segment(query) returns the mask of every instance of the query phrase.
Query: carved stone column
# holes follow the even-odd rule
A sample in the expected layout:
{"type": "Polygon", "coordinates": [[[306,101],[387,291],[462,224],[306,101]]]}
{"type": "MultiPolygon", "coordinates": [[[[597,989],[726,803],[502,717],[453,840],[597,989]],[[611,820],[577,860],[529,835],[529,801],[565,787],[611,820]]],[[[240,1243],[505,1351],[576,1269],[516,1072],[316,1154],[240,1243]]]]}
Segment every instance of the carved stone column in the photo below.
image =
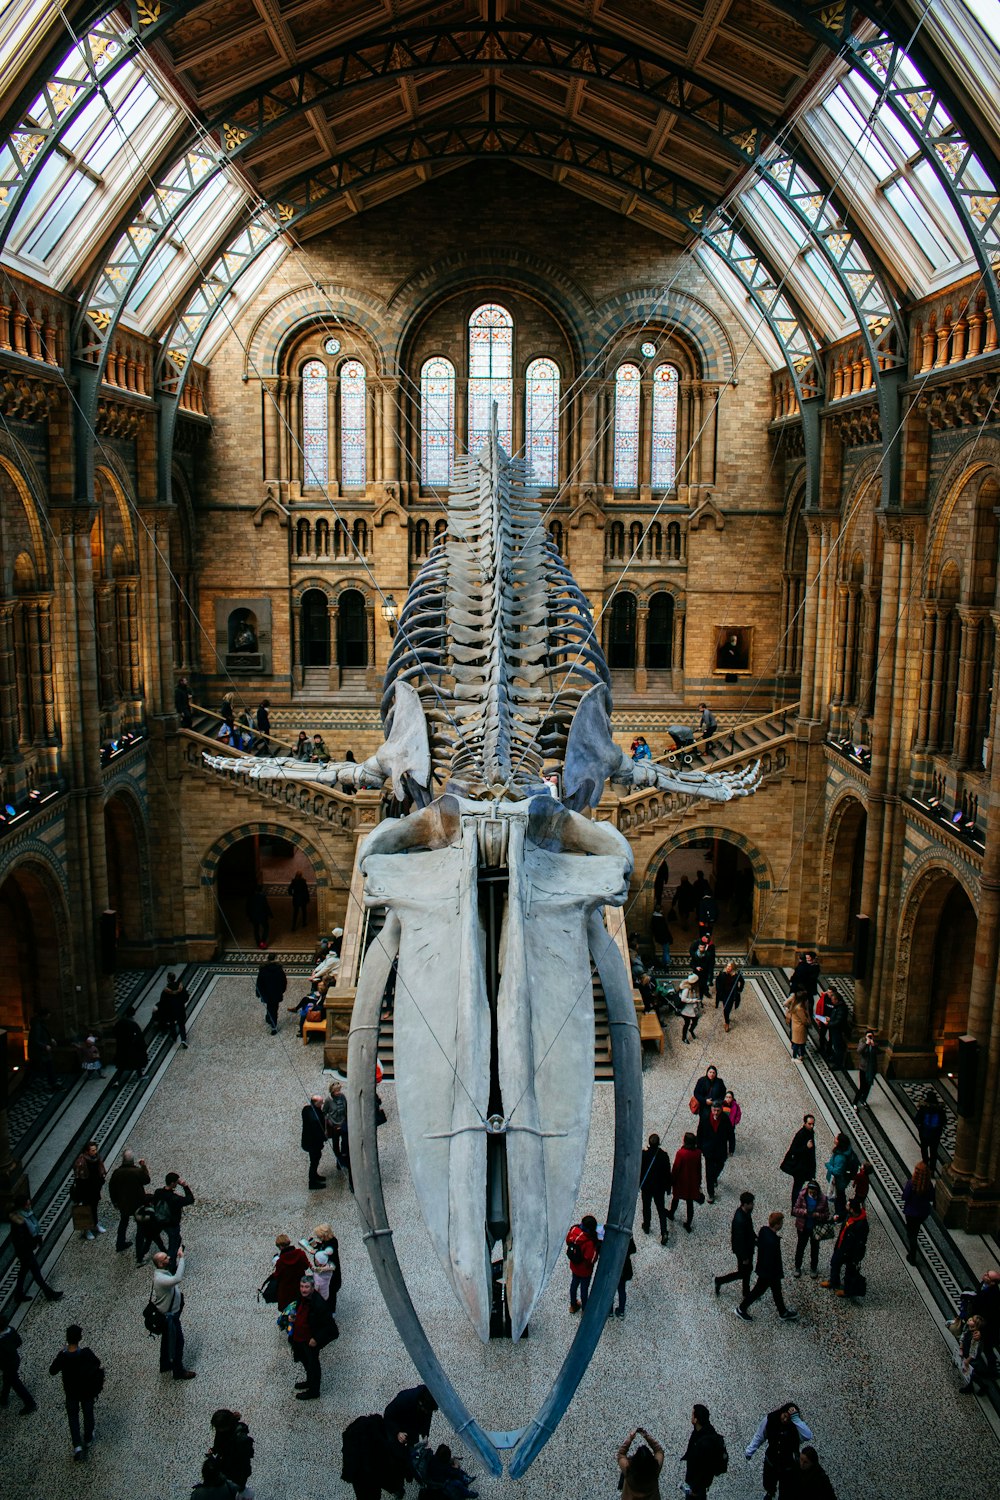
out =
{"type": "Polygon", "coordinates": [[[0,757],[7,763],[19,758],[18,698],[14,636],[14,618],[15,606],[13,602],[0,603],[0,757]]]}
{"type": "Polygon", "coordinates": [[[598,388],[596,382],[588,382],[581,394],[580,450],[576,462],[578,482],[583,485],[596,483],[597,471],[596,439],[598,415],[598,388]]]}
{"type": "Polygon", "coordinates": [[[382,477],[389,482],[398,481],[400,471],[399,464],[399,385],[397,381],[385,380],[382,384],[383,401],[382,406],[382,477]]]}
{"type": "Polygon", "coordinates": [[[844,700],[847,705],[856,704],[858,692],[858,673],[857,666],[860,589],[855,585],[851,585],[848,592],[845,643],[845,679],[844,700]]]}
{"type": "Polygon", "coordinates": [[[837,585],[837,596],[835,663],[833,690],[831,701],[831,731],[836,734],[842,734],[843,707],[847,660],[847,617],[849,609],[850,593],[849,587],[845,585],[837,585]]]}
{"type": "Polygon", "coordinates": [[[94,610],[96,629],[96,639],[99,693],[99,702],[103,708],[116,700],[115,664],[117,652],[115,646],[112,589],[110,583],[102,579],[94,583],[94,610]]]}
{"type": "Polygon", "coordinates": [[[926,751],[928,744],[935,633],[937,617],[936,608],[932,603],[925,601],[923,607],[923,616],[921,654],[921,676],[919,694],[917,728],[914,750],[918,752],[926,751]]]}
{"type": "Polygon", "coordinates": [[[330,642],[329,688],[333,691],[338,691],[341,685],[341,676],[339,662],[339,603],[329,603],[328,608],[329,636],[330,642]]]}
{"type": "Polygon", "coordinates": [[[267,381],[262,383],[262,471],[265,481],[279,482],[282,477],[280,446],[280,414],[278,402],[278,381],[267,381]]]}
{"type": "MultiPolygon", "coordinates": [[[[816,672],[817,613],[818,607],[818,591],[814,583],[806,589],[801,687],[801,717],[812,718],[813,697],[816,672]]],[[[806,575],[808,581],[815,579],[819,570],[821,525],[818,515],[804,516],[808,547],[806,575]]]]}
{"type": "Polygon", "coordinates": [[[961,643],[961,631],[960,618],[957,608],[953,608],[947,632],[947,644],[942,708],[941,747],[954,753],[957,710],[957,691],[959,675],[961,643]],[[949,722],[948,717],[949,711],[953,716],[949,722]]]}
{"type": "Polygon", "coordinates": [[[987,616],[985,608],[958,606],[957,611],[961,624],[957,686],[955,728],[953,744],[953,757],[959,767],[967,767],[970,763],[971,734],[974,717],[974,698],[977,670],[977,650],[980,621],[987,616]]]}
{"type": "Polygon", "coordinates": [[[646,692],[648,683],[646,660],[648,629],[648,603],[644,602],[637,604],[636,651],[634,681],[636,691],[642,693],[646,692]]]}
{"type": "Polygon", "coordinates": [[[377,688],[379,676],[376,665],[375,608],[374,604],[366,604],[365,612],[366,616],[367,666],[366,686],[373,691],[377,688]]]}
{"type": "Polygon", "coordinates": [[[930,751],[940,750],[942,743],[942,732],[941,719],[945,674],[946,625],[949,609],[947,605],[937,604],[933,606],[935,619],[934,644],[927,746],[930,751]]]}

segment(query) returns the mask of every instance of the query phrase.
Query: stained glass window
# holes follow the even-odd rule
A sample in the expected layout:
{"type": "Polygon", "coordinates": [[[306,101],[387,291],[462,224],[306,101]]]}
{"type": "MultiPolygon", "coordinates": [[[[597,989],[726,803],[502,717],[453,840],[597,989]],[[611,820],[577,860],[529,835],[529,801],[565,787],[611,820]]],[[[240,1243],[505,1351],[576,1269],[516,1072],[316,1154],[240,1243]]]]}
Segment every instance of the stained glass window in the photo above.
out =
{"type": "Polygon", "coordinates": [[[309,486],[325,486],[328,480],[329,423],[328,394],[328,377],[325,365],[320,360],[310,360],[302,368],[303,453],[304,459],[304,485],[309,486]]]}
{"type": "Polygon", "coordinates": [[[323,347],[325,352],[330,355],[335,355],[340,352],[341,346],[340,340],[334,337],[330,337],[325,340],[323,347]]]}
{"type": "Polygon", "coordinates": [[[655,489],[668,489],[674,484],[676,475],[677,417],[679,371],[671,364],[660,364],[653,373],[651,486],[655,489]]]}
{"type": "Polygon", "coordinates": [[[421,370],[421,438],[422,482],[428,485],[448,486],[451,482],[454,451],[454,412],[455,370],[450,361],[442,357],[433,357],[424,363],[421,370]]]}
{"type": "Polygon", "coordinates": [[[614,489],[629,489],[638,487],[639,428],[640,408],[640,370],[631,363],[619,366],[615,378],[614,450],[614,489]]]}
{"type": "Polygon", "coordinates": [[[558,461],[560,374],[557,366],[551,359],[537,358],[528,365],[526,373],[526,455],[534,483],[542,487],[555,487],[558,482],[558,461]]]}
{"type": "Polygon", "coordinates": [[[366,373],[363,365],[357,359],[349,359],[340,368],[341,466],[341,485],[346,488],[364,487],[366,481],[366,373]]]}
{"type": "Polygon", "coordinates": [[[497,402],[499,439],[508,452],[512,452],[512,378],[513,322],[510,314],[501,306],[492,303],[479,306],[469,320],[469,366],[468,445],[470,453],[476,452],[486,440],[491,427],[492,403],[497,402]]]}
{"type": "Polygon", "coordinates": [[[640,351],[643,356],[647,358],[652,358],[656,353],[656,347],[654,343],[649,341],[644,341],[640,347],[640,351]]]}

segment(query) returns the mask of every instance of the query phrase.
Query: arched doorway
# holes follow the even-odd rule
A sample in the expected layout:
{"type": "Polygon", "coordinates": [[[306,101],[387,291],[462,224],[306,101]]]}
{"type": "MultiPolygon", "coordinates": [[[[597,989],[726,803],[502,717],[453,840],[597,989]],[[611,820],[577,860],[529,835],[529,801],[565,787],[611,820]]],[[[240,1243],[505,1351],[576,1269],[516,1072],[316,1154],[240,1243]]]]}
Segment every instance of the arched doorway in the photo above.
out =
{"type": "Polygon", "coordinates": [[[222,950],[227,951],[257,949],[253,904],[260,888],[271,913],[267,924],[267,941],[270,948],[310,952],[315,948],[317,935],[317,873],[308,855],[291,840],[277,833],[264,832],[244,837],[230,844],[219,858],[216,873],[217,921],[222,950]],[[294,912],[289,887],[299,874],[307,884],[309,899],[304,921],[294,912]]]}
{"type": "Polygon", "coordinates": [[[910,930],[909,961],[901,1050],[947,1071],[953,1068],[956,1060],[958,1038],[966,1031],[977,929],[977,915],[965,888],[948,871],[934,870],[925,876],[911,906],[906,927],[910,930]]]}
{"type": "Polygon", "coordinates": [[[685,897],[681,893],[683,880],[692,890],[698,887],[699,876],[707,883],[716,899],[718,915],[714,931],[717,953],[745,956],[756,929],[760,870],[755,870],[755,860],[739,838],[712,830],[695,831],[668,842],[650,861],[646,882],[651,903],[654,880],[664,862],[668,870],[665,888],[672,898],[676,919],[671,918],[674,958],[683,962],[698,930],[694,909],[684,912],[685,897]]]}
{"type": "Polygon", "coordinates": [[[304,667],[328,667],[330,663],[330,628],[328,602],[325,591],[312,587],[303,593],[300,607],[301,629],[301,660],[304,667]]]}
{"type": "Polygon", "coordinates": [[[636,601],[634,595],[627,593],[617,593],[611,603],[608,637],[608,665],[611,670],[633,669],[636,664],[636,601]]]}
{"type": "Polygon", "coordinates": [[[358,589],[348,589],[341,594],[339,600],[338,639],[338,665],[343,669],[365,668],[368,664],[368,649],[366,607],[364,597],[358,589]]]}
{"type": "MultiPolygon", "coordinates": [[[[117,794],[110,797],[104,807],[105,840],[109,907],[116,912],[118,946],[136,948],[144,944],[147,937],[143,913],[142,893],[147,865],[140,848],[133,817],[123,795],[117,794]]],[[[130,960],[139,956],[132,952],[130,960]]]]}
{"type": "Polygon", "coordinates": [[[649,602],[647,630],[646,665],[649,670],[666,670],[672,667],[674,600],[670,592],[662,591],[654,594],[649,602]]]}
{"type": "Polygon", "coordinates": [[[866,810],[860,801],[852,797],[841,805],[835,831],[827,855],[830,862],[828,869],[829,893],[824,964],[835,972],[847,972],[853,950],[857,914],[860,909],[867,820],[866,810]]]}
{"type": "Polygon", "coordinates": [[[9,874],[0,886],[0,1026],[7,1031],[7,1057],[0,1059],[0,1065],[6,1066],[9,1084],[15,1088],[25,1079],[27,1034],[34,1014],[43,1006],[50,1012],[50,1029],[55,1037],[64,1038],[73,1025],[73,1017],[64,1012],[66,993],[60,958],[67,941],[62,911],[47,875],[25,862],[9,874]]]}

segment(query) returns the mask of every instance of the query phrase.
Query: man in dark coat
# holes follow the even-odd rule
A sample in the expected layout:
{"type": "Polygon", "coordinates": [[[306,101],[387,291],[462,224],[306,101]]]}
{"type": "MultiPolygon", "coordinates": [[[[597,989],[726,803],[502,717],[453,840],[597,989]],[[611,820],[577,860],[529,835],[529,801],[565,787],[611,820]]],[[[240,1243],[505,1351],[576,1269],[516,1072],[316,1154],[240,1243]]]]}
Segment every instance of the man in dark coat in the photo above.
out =
{"type": "Polygon", "coordinates": [[[720,1101],[714,1101],[702,1107],[700,1120],[696,1138],[704,1159],[707,1197],[709,1203],[715,1202],[715,1188],[734,1142],[733,1128],[730,1119],[723,1113],[720,1101]]]}
{"type": "Polygon", "coordinates": [[[293,1361],[303,1366],[304,1378],[296,1382],[296,1400],[316,1400],[320,1394],[321,1376],[320,1353],[324,1347],[339,1336],[339,1329],[326,1301],[316,1292],[313,1279],[304,1277],[299,1286],[299,1299],[292,1325],[291,1349],[293,1361]]]}
{"type": "Polygon", "coordinates": [[[829,1065],[832,1069],[841,1070],[845,1067],[849,1023],[850,1017],[847,1005],[835,991],[830,991],[824,1003],[824,1011],[829,1049],[829,1065]]]}
{"type": "Polygon", "coordinates": [[[113,1031],[116,1047],[115,1058],[116,1068],[115,1087],[121,1087],[129,1073],[135,1072],[142,1076],[148,1063],[148,1053],[142,1029],[135,1019],[135,1006],[130,1006],[115,1024],[113,1031]]]}
{"type": "Polygon", "coordinates": [[[730,1031],[731,1016],[733,1009],[739,1007],[745,983],[744,975],[739,972],[734,961],[729,960],[715,980],[715,1009],[722,1005],[725,1030],[730,1031]]]}
{"type": "MultiPolygon", "coordinates": [[[[122,1162],[111,1174],[108,1185],[108,1192],[112,1205],[119,1211],[119,1221],[116,1240],[116,1251],[124,1252],[132,1243],[127,1237],[129,1221],[146,1202],[147,1196],[145,1190],[151,1179],[146,1162],[142,1159],[137,1163],[131,1150],[126,1149],[123,1154],[122,1162]]],[[[141,1262],[148,1250],[149,1240],[144,1234],[141,1228],[137,1228],[136,1260],[141,1262]]]]}
{"type": "Polygon", "coordinates": [[[690,953],[692,971],[698,976],[699,994],[702,999],[708,998],[714,978],[715,968],[715,946],[708,936],[704,936],[691,946],[690,953]]]}
{"type": "Polygon", "coordinates": [[[356,1418],[344,1431],[342,1442],[342,1480],[352,1486],[357,1500],[380,1500],[384,1489],[392,1496],[403,1497],[406,1480],[414,1477],[407,1444],[408,1435],[404,1432],[393,1432],[383,1417],[377,1414],[356,1418]]]}
{"type": "Polygon", "coordinates": [[[787,1496],[789,1500],[836,1500],[836,1495],[828,1475],[821,1465],[815,1448],[807,1445],[800,1448],[797,1467],[793,1466],[782,1478],[782,1500],[787,1496]]]}
{"type": "Polygon", "coordinates": [[[178,680],[174,694],[175,710],[180,719],[181,727],[186,728],[191,728],[193,724],[193,719],[191,707],[191,695],[186,677],[182,676],[178,680]]]}
{"type": "Polygon", "coordinates": [[[254,941],[259,949],[264,949],[268,946],[269,932],[269,925],[272,912],[262,885],[257,885],[255,890],[248,899],[246,905],[246,912],[252,924],[254,931],[254,941]]]}
{"type": "Polygon", "coordinates": [[[292,902],[292,932],[295,933],[300,918],[304,929],[308,922],[308,909],[310,898],[308,884],[300,871],[295,873],[288,887],[288,892],[292,902]]]}
{"type": "Polygon", "coordinates": [[[655,1204],[659,1220],[661,1245],[668,1244],[668,1235],[665,1197],[671,1186],[671,1167],[669,1155],[661,1149],[659,1134],[652,1133],[648,1139],[648,1147],[641,1153],[640,1192],[642,1204],[642,1228],[644,1233],[650,1233],[651,1217],[651,1207],[655,1204]]]}
{"type": "Polygon", "coordinates": [[[405,1433],[411,1447],[419,1440],[428,1441],[432,1417],[438,1409],[437,1403],[425,1384],[405,1389],[397,1394],[385,1409],[384,1418],[388,1430],[394,1434],[405,1433]]]}
{"type": "Polygon", "coordinates": [[[165,1174],[164,1185],[156,1190],[152,1196],[155,1229],[158,1244],[160,1235],[166,1236],[166,1250],[171,1259],[175,1258],[179,1250],[184,1209],[195,1202],[194,1196],[188,1184],[175,1171],[165,1174]]]}
{"type": "Polygon", "coordinates": [[[29,1415],[37,1409],[37,1403],[19,1376],[21,1339],[17,1330],[10,1326],[6,1317],[0,1314],[0,1383],[0,1407],[7,1408],[9,1401],[9,1394],[12,1389],[22,1402],[21,1415],[29,1415]]]}
{"type": "Polygon", "coordinates": [[[969,1315],[979,1315],[983,1321],[980,1344],[980,1348],[991,1379],[997,1380],[997,1366],[996,1351],[1000,1336],[1000,1272],[989,1270],[983,1276],[968,1309],[969,1315]]]}
{"type": "Polygon", "coordinates": [[[798,1317],[797,1311],[786,1307],[782,1293],[783,1267],[780,1240],[780,1234],[785,1216],[779,1212],[769,1214],[768,1225],[759,1232],[757,1243],[756,1281],[750,1295],[742,1300],[734,1310],[735,1314],[744,1321],[753,1321],[748,1310],[750,1306],[770,1291],[780,1318],[784,1321],[792,1321],[798,1317]]]}
{"type": "Polygon", "coordinates": [[[277,1034],[278,1016],[280,1005],[287,988],[287,976],[281,964],[277,962],[274,955],[270,954],[265,962],[259,967],[256,984],[256,992],[265,1007],[266,1022],[270,1027],[272,1036],[277,1034]]]}
{"type": "Polygon", "coordinates": [[[66,1342],[49,1367],[50,1376],[61,1375],[72,1442],[74,1459],[79,1460],[85,1458],[85,1448],[94,1438],[94,1404],[101,1379],[101,1362],[91,1349],[82,1346],[82,1328],[78,1325],[70,1325],[66,1331],[66,1342]],[[83,1428],[81,1433],[81,1415],[83,1419],[83,1428]]]}
{"type": "Polygon", "coordinates": [[[791,1201],[793,1208],[804,1184],[816,1176],[815,1116],[811,1114],[806,1114],[803,1118],[803,1125],[795,1134],[789,1147],[781,1163],[781,1170],[792,1177],[792,1190],[791,1201]]]}
{"type": "Polygon", "coordinates": [[[719,1466],[725,1449],[724,1440],[711,1424],[709,1409],[699,1403],[692,1408],[692,1432],[684,1454],[686,1491],[688,1500],[704,1500],[713,1480],[720,1472],[719,1466]]]}
{"type": "Polygon", "coordinates": [[[319,1175],[319,1166],[326,1138],[325,1120],[323,1113],[323,1099],[319,1094],[313,1094],[308,1105],[303,1107],[302,1112],[301,1149],[308,1154],[310,1163],[308,1187],[314,1189],[325,1186],[326,1178],[319,1175]]]}
{"type": "Polygon", "coordinates": [[[812,1003],[819,988],[820,974],[820,967],[813,951],[805,951],[793,971],[789,984],[789,997],[800,991],[805,993],[812,1003]]]}
{"type": "Polygon", "coordinates": [[[852,1104],[856,1107],[862,1107],[867,1105],[869,1093],[877,1076],[878,1068],[878,1048],[875,1031],[868,1030],[858,1043],[856,1050],[858,1066],[858,1084],[852,1104]]]}
{"type": "Polygon", "coordinates": [[[752,1214],[755,1200],[752,1192],[746,1191],[741,1194],[739,1206],[734,1214],[731,1227],[731,1247],[737,1262],[737,1270],[714,1278],[715,1295],[718,1296],[721,1286],[741,1279],[743,1296],[742,1300],[746,1300],[750,1294],[754,1254],[757,1238],[752,1221],[752,1214]]]}
{"type": "Polygon", "coordinates": [[[169,1034],[173,1042],[179,1037],[183,1049],[188,1049],[186,1024],[189,995],[187,988],[178,979],[175,973],[169,971],[166,985],[162,992],[156,1008],[155,1019],[169,1034]]]}

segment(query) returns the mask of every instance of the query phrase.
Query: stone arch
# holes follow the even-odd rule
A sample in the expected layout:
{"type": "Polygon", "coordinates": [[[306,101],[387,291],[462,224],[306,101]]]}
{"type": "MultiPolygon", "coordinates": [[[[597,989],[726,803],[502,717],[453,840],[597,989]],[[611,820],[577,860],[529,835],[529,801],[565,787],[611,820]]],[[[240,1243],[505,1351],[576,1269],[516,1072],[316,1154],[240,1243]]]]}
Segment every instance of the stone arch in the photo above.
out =
{"type": "Polygon", "coordinates": [[[145,946],[153,937],[153,907],[150,886],[150,853],[148,828],[142,805],[129,779],[124,776],[113,779],[105,788],[104,807],[105,839],[109,902],[118,915],[119,944],[127,950],[145,946]]]}
{"type": "Polygon", "coordinates": [[[769,862],[761,850],[739,831],[723,826],[697,824],[669,836],[655,850],[648,860],[638,887],[640,891],[652,890],[656,871],[663,860],[668,859],[671,851],[688,845],[701,839],[723,840],[733,845],[746,855],[752,865],[757,891],[770,891],[774,888],[769,862]]]}
{"type": "Polygon", "coordinates": [[[663,287],[633,287],[598,305],[589,326],[585,358],[589,361],[602,358],[609,345],[617,344],[619,337],[629,327],[649,326],[669,328],[686,337],[699,356],[701,379],[726,383],[732,378],[735,368],[734,350],[729,335],[715,313],[696,297],[672,288],[665,296],[663,287]]]}
{"type": "Polygon", "coordinates": [[[720,929],[731,923],[729,941],[734,940],[738,946],[754,938],[759,933],[769,906],[771,893],[774,888],[769,862],[758,846],[737,830],[716,824],[699,824],[667,836],[654,850],[646,864],[640,881],[633,880],[632,891],[635,903],[640,908],[641,920],[647,921],[651,912],[656,873],[664,860],[668,861],[681,850],[704,839],[729,845],[747,860],[753,876],[753,895],[740,889],[738,880],[733,882],[724,901],[720,894],[720,929]]]}
{"type": "Polygon", "coordinates": [[[992,470],[995,475],[1000,475],[1000,440],[994,437],[979,435],[972,437],[958,449],[946,467],[937,484],[930,508],[925,555],[924,593],[940,568],[942,559],[941,555],[953,510],[972,477],[981,472],[992,470]]]}
{"type": "MultiPolygon", "coordinates": [[[[49,564],[40,512],[27,479],[18,465],[0,451],[0,469],[10,482],[21,503],[31,542],[32,561],[35,574],[35,588],[48,589],[49,564]]],[[[13,558],[3,558],[4,568],[8,576],[0,579],[0,592],[6,593],[13,576],[13,558]]]]}
{"type": "Polygon", "coordinates": [[[863,854],[868,808],[853,788],[847,788],[838,796],[829,814],[824,835],[817,928],[819,944],[847,953],[853,944],[856,897],[860,897],[860,884],[858,878],[858,849],[863,854]]]}
{"type": "Polygon", "coordinates": [[[59,869],[48,847],[33,840],[28,847],[22,846],[0,869],[0,1024],[8,1030],[8,1059],[0,1058],[0,1067],[10,1062],[23,1070],[25,1041],[32,1017],[43,1004],[51,1013],[51,1030],[58,1040],[73,1035],[80,1023],[72,977],[72,948],[65,872],[59,869]]]}
{"type": "Polygon", "coordinates": [[[382,299],[361,289],[344,285],[329,286],[320,291],[312,282],[289,288],[265,308],[254,323],[245,342],[243,376],[244,380],[260,376],[271,378],[279,374],[286,351],[298,334],[303,334],[318,324],[324,326],[329,335],[338,336],[341,323],[352,325],[369,339],[375,351],[377,375],[386,373],[388,366],[387,350],[390,330],[387,326],[387,307],[382,299]]]}
{"type": "Polygon", "coordinates": [[[202,856],[199,868],[199,880],[202,896],[203,931],[219,933],[221,910],[218,894],[218,880],[220,863],[227,852],[241,842],[263,836],[285,840],[301,851],[311,866],[316,886],[316,914],[321,927],[330,920],[331,881],[327,860],[310,837],[292,824],[273,820],[254,820],[235,826],[216,838],[202,856]]]}
{"type": "MultiPolygon", "coordinates": [[[[138,573],[138,555],[135,532],[130,507],[128,488],[122,477],[103,464],[95,468],[95,491],[102,498],[101,513],[105,518],[110,508],[109,501],[113,502],[114,508],[111,513],[117,519],[124,542],[124,551],[128,572],[138,573]]],[[[105,573],[114,549],[114,542],[106,533],[106,520],[102,526],[104,555],[102,561],[105,573]]],[[[109,463],[115,455],[107,455],[109,463]]]]}
{"type": "Polygon", "coordinates": [[[944,1063],[966,1021],[978,909],[978,891],[960,864],[943,857],[939,851],[931,851],[916,867],[902,900],[896,950],[896,989],[890,1026],[890,1039],[897,1053],[910,1055],[909,1071],[944,1063]],[[961,1020],[951,1023],[960,1012],[961,1020]]]}

